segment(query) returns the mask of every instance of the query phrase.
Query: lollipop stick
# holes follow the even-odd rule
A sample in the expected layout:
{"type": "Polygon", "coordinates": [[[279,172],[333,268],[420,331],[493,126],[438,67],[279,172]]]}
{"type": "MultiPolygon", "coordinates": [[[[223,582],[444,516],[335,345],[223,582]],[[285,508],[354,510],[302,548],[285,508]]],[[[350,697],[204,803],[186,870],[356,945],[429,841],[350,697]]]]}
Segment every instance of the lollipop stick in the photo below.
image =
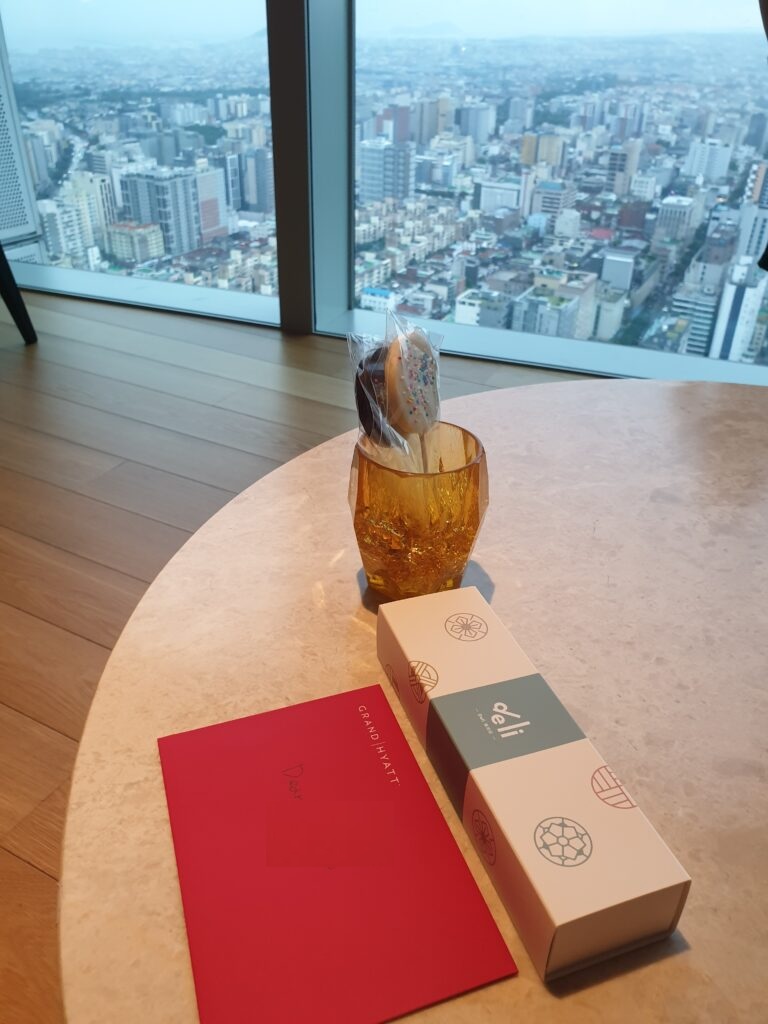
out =
{"type": "Polygon", "coordinates": [[[422,466],[422,472],[427,473],[429,472],[429,462],[426,438],[424,434],[420,434],[419,436],[421,452],[422,466]]]}

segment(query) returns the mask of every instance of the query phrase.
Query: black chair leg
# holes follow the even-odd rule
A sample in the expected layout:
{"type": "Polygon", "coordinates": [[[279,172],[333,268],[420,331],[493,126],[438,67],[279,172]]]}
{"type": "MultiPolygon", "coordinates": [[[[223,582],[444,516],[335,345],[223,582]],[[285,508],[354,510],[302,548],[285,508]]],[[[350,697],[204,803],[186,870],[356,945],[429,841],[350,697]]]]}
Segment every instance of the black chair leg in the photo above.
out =
{"type": "Polygon", "coordinates": [[[37,342],[37,336],[28,314],[27,310],[5,254],[0,245],[0,293],[15,323],[23,338],[26,346],[37,342]]]}

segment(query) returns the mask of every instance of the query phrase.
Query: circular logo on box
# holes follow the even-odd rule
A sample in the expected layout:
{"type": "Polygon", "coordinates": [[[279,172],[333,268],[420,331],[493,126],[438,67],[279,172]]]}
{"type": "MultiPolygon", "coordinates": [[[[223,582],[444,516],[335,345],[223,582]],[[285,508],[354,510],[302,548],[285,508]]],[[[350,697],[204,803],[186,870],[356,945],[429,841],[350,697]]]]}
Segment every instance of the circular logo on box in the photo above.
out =
{"type": "Polygon", "coordinates": [[[389,663],[385,667],[385,673],[389,681],[397,693],[399,694],[399,687],[392,667],[389,663]]]}
{"type": "Polygon", "coordinates": [[[493,865],[496,860],[496,845],[492,830],[485,816],[481,811],[476,809],[473,813],[472,818],[472,827],[478,849],[482,854],[489,865],[493,865]]]}
{"type": "Polygon", "coordinates": [[[584,827],[574,820],[564,817],[550,817],[540,822],[534,833],[535,845],[543,857],[554,864],[567,867],[581,865],[589,859],[593,848],[592,839],[584,827]]]}
{"type": "Polygon", "coordinates": [[[480,617],[471,613],[457,613],[447,618],[444,625],[448,635],[455,639],[467,642],[481,640],[488,634],[488,624],[480,617]]]}
{"type": "Polygon", "coordinates": [[[611,807],[623,809],[631,809],[638,806],[613,771],[608,765],[603,765],[594,772],[591,778],[591,784],[593,791],[600,799],[611,807]]]}
{"type": "Polygon", "coordinates": [[[434,667],[425,662],[415,661],[411,661],[408,666],[409,672],[409,682],[413,693],[417,701],[422,704],[425,701],[427,693],[437,685],[439,678],[437,671],[434,667]]]}

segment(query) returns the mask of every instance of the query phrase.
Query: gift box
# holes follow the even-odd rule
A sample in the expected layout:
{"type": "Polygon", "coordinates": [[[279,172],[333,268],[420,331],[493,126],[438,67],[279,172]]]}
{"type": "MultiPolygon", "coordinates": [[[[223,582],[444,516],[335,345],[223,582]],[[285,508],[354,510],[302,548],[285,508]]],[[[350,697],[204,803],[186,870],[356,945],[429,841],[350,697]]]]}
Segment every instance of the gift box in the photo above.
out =
{"type": "Polygon", "coordinates": [[[634,800],[476,588],[471,587],[384,604],[378,612],[377,645],[381,662],[542,978],[549,980],[612,955],[663,938],[675,929],[690,887],[690,878],[634,800]]]}

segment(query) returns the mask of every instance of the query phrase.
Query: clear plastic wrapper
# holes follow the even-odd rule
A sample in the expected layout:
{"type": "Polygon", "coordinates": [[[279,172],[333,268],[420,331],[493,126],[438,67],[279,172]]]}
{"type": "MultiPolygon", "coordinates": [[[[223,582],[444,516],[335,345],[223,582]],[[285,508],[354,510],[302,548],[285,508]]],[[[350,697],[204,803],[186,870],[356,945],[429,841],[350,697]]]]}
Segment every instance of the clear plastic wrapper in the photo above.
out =
{"type": "Polygon", "coordinates": [[[384,465],[410,472],[430,472],[438,470],[430,466],[429,434],[440,418],[439,373],[439,348],[442,336],[413,325],[408,320],[388,312],[384,338],[348,333],[349,352],[355,369],[355,395],[360,426],[360,442],[369,453],[384,465]]]}

